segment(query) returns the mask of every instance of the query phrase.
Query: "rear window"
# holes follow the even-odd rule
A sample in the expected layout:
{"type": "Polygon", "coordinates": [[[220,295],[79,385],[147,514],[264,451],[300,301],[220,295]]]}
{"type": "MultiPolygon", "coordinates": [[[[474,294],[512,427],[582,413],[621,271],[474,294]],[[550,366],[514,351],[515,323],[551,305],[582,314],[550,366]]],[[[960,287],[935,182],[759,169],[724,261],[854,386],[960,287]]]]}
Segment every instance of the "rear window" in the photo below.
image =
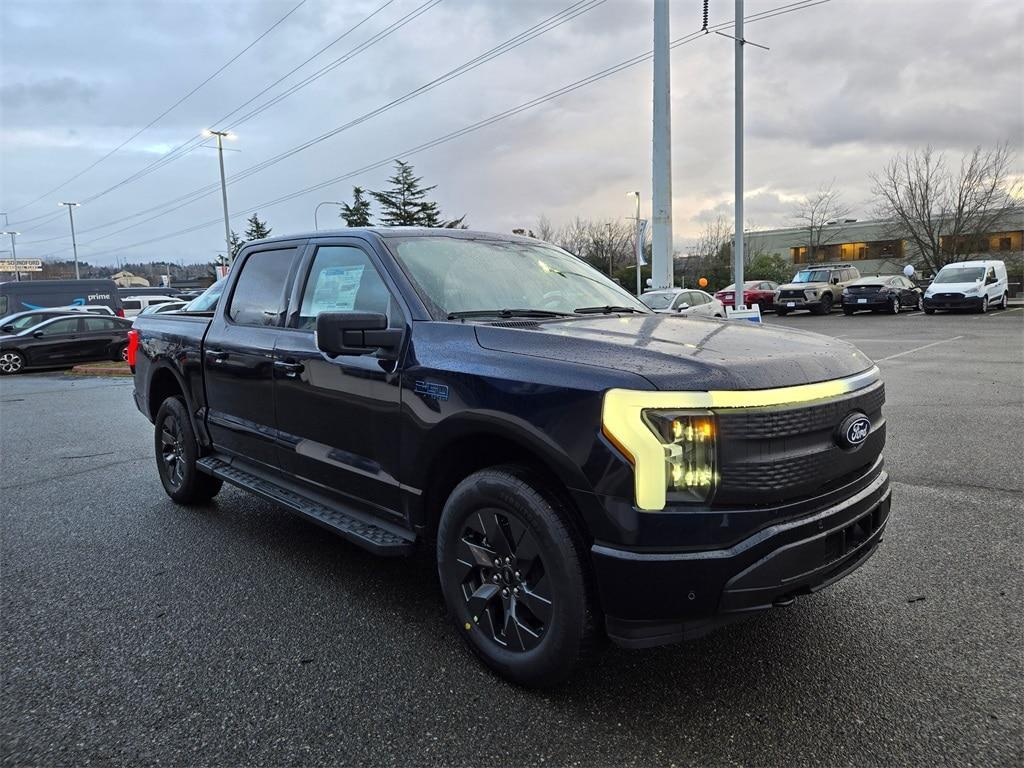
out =
{"type": "Polygon", "coordinates": [[[117,327],[113,319],[109,318],[95,317],[84,317],[85,331],[105,331],[112,330],[117,327]]]}
{"type": "Polygon", "coordinates": [[[277,325],[284,308],[284,293],[295,249],[260,251],[250,254],[242,265],[242,271],[237,280],[228,310],[228,317],[236,323],[245,325],[266,326],[277,325]]]}
{"type": "Polygon", "coordinates": [[[128,310],[137,310],[142,308],[141,301],[137,300],[123,300],[122,305],[123,309],[128,310]]]}

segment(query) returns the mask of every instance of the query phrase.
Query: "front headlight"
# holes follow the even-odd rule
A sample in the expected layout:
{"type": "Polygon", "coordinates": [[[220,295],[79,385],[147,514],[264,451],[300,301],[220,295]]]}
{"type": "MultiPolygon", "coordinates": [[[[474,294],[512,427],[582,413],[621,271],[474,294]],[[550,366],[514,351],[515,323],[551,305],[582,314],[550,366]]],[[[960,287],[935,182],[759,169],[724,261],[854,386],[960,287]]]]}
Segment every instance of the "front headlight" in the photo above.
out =
{"type": "Polygon", "coordinates": [[[814,289],[805,289],[805,297],[810,300],[816,299],[818,295],[818,291],[814,289]]]}
{"type": "Polygon", "coordinates": [[[710,412],[669,411],[646,409],[642,415],[645,424],[652,431],[662,444],[665,452],[664,463],[665,487],[671,501],[688,502],[707,502],[713,494],[717,480],[716,463],[716,433],[714,417],[710,412]]]}

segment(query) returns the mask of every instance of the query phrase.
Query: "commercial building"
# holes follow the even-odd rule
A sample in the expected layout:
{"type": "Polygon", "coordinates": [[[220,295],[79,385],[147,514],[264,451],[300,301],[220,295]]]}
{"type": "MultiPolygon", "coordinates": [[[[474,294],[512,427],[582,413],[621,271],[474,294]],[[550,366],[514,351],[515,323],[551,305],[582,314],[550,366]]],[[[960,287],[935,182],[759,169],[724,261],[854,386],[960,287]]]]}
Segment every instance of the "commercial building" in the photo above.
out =
{"type": "MultiPolygon", "coordinates": [[[[781,256],[797,267],[806,263],[837,262],[849,262],[857,266],[861,274],[884,274],[901,272],[906,264],[920,264],[920,255],[912,241],[900,237],[897,230],[890,221],[845,219],[828,225],[822,230],[813,254],[808,254],[810,237],[807,229],[799,227],[749,232],[745,234],[749,254],[766,253],[781,256]]],[[[997,258],[1018,264],[1024,257],[1024,209],[1006,216],[996,231],[973,234],[961,245],[961,251],[967,254],[963,258],[997,258]]]]}

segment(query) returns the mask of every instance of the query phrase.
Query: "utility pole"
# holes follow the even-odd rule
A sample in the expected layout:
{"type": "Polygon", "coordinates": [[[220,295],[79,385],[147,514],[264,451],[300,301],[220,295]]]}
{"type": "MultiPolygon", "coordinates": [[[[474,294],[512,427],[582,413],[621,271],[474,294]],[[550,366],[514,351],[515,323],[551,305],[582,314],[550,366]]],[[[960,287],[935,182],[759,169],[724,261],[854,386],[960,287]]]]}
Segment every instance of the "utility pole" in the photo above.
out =
{"type": "Polygon", "coordinates": [[[734,43],[735,65],[735,124],[734,129],[735,159],[734,163],[735,181],[735,240],[733,257],[734,261],[734,308],[745,309],[743,212],[744,198],[744,116],[743,112],[744,100],[743,82],[744,70],[744,0],[735,0],[735,38],[734,43]]]}
{"type": "Polygon", "coordinates": [[[73,216],[73,208],[79,206],[80,204],[76,202],[61,202],[60,205],[67,207],[69,214],[71,232],[73,248],[75,269],[75,278],[76,280],[80,279],[79,265],[77,251],[77,247],[73,216]]]}
{"type": "Polygon", "coordinates": [[[672,242],[671,136],[670,59],[670,23],[669,0],[654,0],[653,33],[653,155],[652,246],[652,288],[671,288],[673,284],[672,242]]]}
{"type": "Polygon", "coordinates": [[[11,242],[11,248],[12,258],[14,262],[16,278],[17,283],[21,281],[20,272],[17,259],[16,250],[16,245],[15,241],[16,237],[19,233],[15,231],[6,231],[6,230],[0,233],[0,234],[9,235],[11,242]]]}
{"type": "Polygon", "coordinates": [[[204,135],[209,136],[216,136],[218,153],[222,198],[225,233],[226,252],[230,265],[233,260],[233,256],[231,252],[231,240],[224,164],[223,155],[223,138],[235,139],[235,136],[226,131],[217,131],[210,129],[204,130],[204,135]]]}

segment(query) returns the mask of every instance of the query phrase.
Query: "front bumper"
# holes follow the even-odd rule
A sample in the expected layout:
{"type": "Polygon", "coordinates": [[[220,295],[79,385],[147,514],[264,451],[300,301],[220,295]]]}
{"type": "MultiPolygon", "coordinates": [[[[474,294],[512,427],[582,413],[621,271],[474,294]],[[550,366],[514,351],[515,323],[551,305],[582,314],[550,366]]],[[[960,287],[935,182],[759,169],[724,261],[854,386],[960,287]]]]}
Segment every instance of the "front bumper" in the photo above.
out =
{"type": "Polygon", "coordinates": [[[945,310],[964,309],[979,310],[982,305],[983,296],[961,297],[925,297],[923,300],[923,306],[927,309],[941,309],[945,310]]]}
{"type": "Polygon", "coordinates": [[[864,310],[869,310],[888,309],[891,305],[892,299],[892,295],[880,294],[874,294],[867,296],[844,296],[841,301],[843,309],[864,310]]]}
{"type": "Polygon", "coordinates": [[[813,299],[802,298],[776,297],[774,303],[775,307],[790,311],[816,308],[821,306],[821,295],[813,299]]]}
{"type": "Polygon", "coordinates": [[[697,637],[721,625],[769,608],[791,603],[795,597],[822,589],[854,571],[876,551],[888,519],[891,499],[887,472],[881,471],[872,482],[852,496],[810,514],[767,527],[726,549],[679,552],[639,552],[594,544],[592,554],[608,635],[615,643],[627,647],[647,647],[697,637]]]}

